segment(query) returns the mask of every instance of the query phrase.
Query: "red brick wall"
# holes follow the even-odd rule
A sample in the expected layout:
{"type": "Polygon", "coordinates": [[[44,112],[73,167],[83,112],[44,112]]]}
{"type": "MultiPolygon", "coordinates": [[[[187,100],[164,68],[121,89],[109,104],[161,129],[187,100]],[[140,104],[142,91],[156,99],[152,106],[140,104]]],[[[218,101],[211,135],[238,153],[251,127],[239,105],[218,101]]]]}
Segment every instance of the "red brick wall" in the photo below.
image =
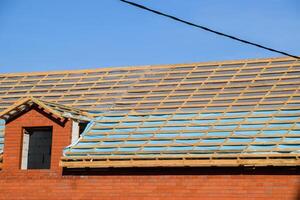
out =
{"type": "Polygon", "coordinates": [[[7,124],[5,136],[4,161],[3,169],[0,173],[0,199],[65,199],[99,199],[103,200],[110,199],[160,199],[164,200],[169,199],[183,199],[187,200],[192,199],[209,199],[214,200],[223,199],[260,199],[264,200],[268,199],[277,200],[300,200],[300,175],[276,175],[276,173],[268,175],[262,175],[258,173],[249,174],[225,172],[220,173],[216,172],[193,174],[176,174],[171,175],[167,173],[155,174],[111,174],[93,175],[76,176],[72,175],[62,176],[62,170],[58,167],[59,159],[62,153],[62,148],[70,144],[71,123],[68,121],[63,127],[42,115],[41,113],[32,110],[27,113],[7,124]],[[22,127],[28,127],[31,126],[53,126],[53,141],[51,166],[51,170],[20,170],[21,144],[22,127]]]}
{"type": "Polygon", "coordinates": [[[51,173],[61,174],[61,170],[59,167],[59,161],[62,154],[63,148],[69,145],[71,140],[71,128],[72,126],[71,121],[67,121],[63,124],[59,124],[55,121],[49,118],[46,114],[41,111],[37,109],[33,109],[29,111],[10,122],[6,124],[5,131],[5,139],[3,159],[3,175],[10,174],[15,174],[20,173],[24,174],[31,173],[42,173],[49,172],[49,170],[20,170],[21,163],[22,143],[23,127],[30,127],[49,126],[53,126],[52,140],[51,163],[51,173]]]}
{"type": "Polygon", "coordinates": [[[258,199],[265,200],[299,200],[299,176],[291,175],[273,176],[275,175],[201,175],[179,176],[174,175],[146,176],[141,175],[135,176],[126,175],[122,176],[69,176],[63,177],[50,174],[43,175],[33,174],[29,177],[27,173],[22,176],[1,176],[0,183],[0,199],[34,199],[38,200],[45,199],[65,199],[99,199],[103,200],[114,199],[142,199],[146,200],[151,199],[159,199],[164,200],[169,199],[180,200],[184,199],[188,200],[195,199],[223,200],[248,199],[254,200],[258,199]]]}

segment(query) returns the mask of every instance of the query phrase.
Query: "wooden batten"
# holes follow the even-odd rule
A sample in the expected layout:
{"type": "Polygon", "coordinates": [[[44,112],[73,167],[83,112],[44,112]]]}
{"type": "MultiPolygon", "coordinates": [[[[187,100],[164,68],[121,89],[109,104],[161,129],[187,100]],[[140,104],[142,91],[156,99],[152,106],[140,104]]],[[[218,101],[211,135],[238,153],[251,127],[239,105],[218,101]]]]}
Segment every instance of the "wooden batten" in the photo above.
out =
{"type": "Polygon", "coordinates": [[[80,145],[72,145],[66,150],[61,162],[62,167],[84,167],[177,166],[288,166],[299,165],[298,154],[294,155],[300,143],[298,132],[290,134],[293,130],[298,130],[300,121],[298,110],[300,110],[300,60],[288,58],[261,59],[200,63],[152,66],[113,68],[105,68],[90,70],[84,70],[7,74],[0,74],[0,115],[9,113],[13,110],[19,113],[23,104],[34,103],[60,121],[66,118],[71,118],[77,121],[92,121],[93,125],[91,132],[87,131],[87,135],[96,137],[81,137],[79,141],[80,145]],[[173,154],[178,153],[178,157],[163,157],[168,154],[170,150],[152,151],[150,147],[161,147],[174,148],[173,154]],[[189,134],[195,132],[195,127],[209,127],[205,130],[197,130],[203,135],[194,137],[189,134]],[[269,145],[273,147],[260,151],[249,147],[269,145]],[[229,149],[221,150],[227,146],[244,146],[243,150],[229,149]],[[256,135],[235,134],[240,131],[245,132],[257,131],[256,135]],[[225,136],[208,134],[222,131],[231,133],[225,136]],[[179,118],[183,114],[194,114],[198,117],[179,118]],[[124,139],[115,136],[121,133],[125,134],[127,128],[128,136],[124,139]],[[196,150],[203,147],[216,147],[216,150],[196,150]],[[176,147],[191,147],[190,150],[177,150],[176,147]],[[193,157],[195,152],[207,154],[203,156],[193,157]],[[249,139],[249,142],[237,141],[232,139],[249,139]],[[270,110],[275,111],[271,113],[258,112],[270,110]],[[199,140],[188,144],[186,140],[199,140]],[[127,148],[134,148],[139,149],[132,152],[127,148]],[[257,119],[267,117],[267,121],[257,119]],[[282,134],[274,131],[287,131],[282,134]],[[281,150],[280,145],[286,145],[281,150]],[[233,113],[241,113],[234,115],[229,115],[233,113]],[[163,139],[165,144],[160,143],[163,139]]]}

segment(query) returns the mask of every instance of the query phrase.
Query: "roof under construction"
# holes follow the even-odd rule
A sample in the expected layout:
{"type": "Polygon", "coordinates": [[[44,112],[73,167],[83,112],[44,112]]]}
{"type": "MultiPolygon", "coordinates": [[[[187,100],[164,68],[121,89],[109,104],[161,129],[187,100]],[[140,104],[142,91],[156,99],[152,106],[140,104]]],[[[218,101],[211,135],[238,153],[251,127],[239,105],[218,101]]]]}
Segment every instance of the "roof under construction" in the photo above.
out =
{"type": "MultiPolygon", "coordinates": [[[[0,74],[0,112],[5,113],[14,113],[16,106],[11,106],[22,98],[29,98],[52,109],[56,113],[58,109],[60,114],[66,116],[67,109],[71,116],[80,118],[84,117],[90,121],[86,129],[77,142],[65,148],[61,164],[65,167],[115,167],[148,166],[208,166],[273,165],[277,166],[292,165],[300,165],[300,61],[289,58],[273,58],[267,59],[245,60],[158,66],[125,67],[121,68],[103,68],[92,70],[86,70],[7,74],[0,74]]],[[[24,101],[19,104],[24,106],[24,101]]]]}

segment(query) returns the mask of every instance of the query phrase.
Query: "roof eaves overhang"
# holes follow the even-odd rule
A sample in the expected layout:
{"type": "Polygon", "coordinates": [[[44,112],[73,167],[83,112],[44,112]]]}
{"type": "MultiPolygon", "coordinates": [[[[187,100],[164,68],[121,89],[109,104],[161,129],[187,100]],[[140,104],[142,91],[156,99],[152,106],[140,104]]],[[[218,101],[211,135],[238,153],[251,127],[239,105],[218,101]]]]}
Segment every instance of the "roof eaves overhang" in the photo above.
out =
{"type": "Polygon", "coordinates": [[[184,157],[170,157],[136,158],[122,157],[111,159],[105,158],[93,157],[82,159],[74,157],[62,157],[61,159],[60,166],[67,168],[111,168],[134,167],[210,167],[214,166],[219,167],[236,167],[240,166],[249,167],[284,166],[300,166],[300,154],[274,154],[262,155],[246,154],[244,155],[224,155],[214,156],[184,157]]]}

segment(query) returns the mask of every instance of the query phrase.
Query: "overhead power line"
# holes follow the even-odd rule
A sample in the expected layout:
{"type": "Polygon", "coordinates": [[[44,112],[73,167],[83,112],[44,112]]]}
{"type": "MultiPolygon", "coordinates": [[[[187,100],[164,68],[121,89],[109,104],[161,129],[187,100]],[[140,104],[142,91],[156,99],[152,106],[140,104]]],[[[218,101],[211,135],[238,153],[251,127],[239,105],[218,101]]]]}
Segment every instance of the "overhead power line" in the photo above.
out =
{"type": "Polygon", "coordinates": [[[125,0],[120,0],[120,1],[131,5],[141,9],[146,10],[155,14],[163,16],[182,23],[195,27],[202,29],[206,31],[211,32],[218,35],[232,39],[240,42],[243,43],[261,48],[269,51],[274,52],[287,56],[298,59],[300,59],[300,57],[287,53],[283,51],[278,50],[261,45],[257,43],[251,42],[237,37],[230,35],[217,31],[211,29],[201,25],[198,25],[194,23],[187,21],[171,15],[160,12],[161,11],[154,10],[143,5],[142,5],[132,2],[125,0]]]}

